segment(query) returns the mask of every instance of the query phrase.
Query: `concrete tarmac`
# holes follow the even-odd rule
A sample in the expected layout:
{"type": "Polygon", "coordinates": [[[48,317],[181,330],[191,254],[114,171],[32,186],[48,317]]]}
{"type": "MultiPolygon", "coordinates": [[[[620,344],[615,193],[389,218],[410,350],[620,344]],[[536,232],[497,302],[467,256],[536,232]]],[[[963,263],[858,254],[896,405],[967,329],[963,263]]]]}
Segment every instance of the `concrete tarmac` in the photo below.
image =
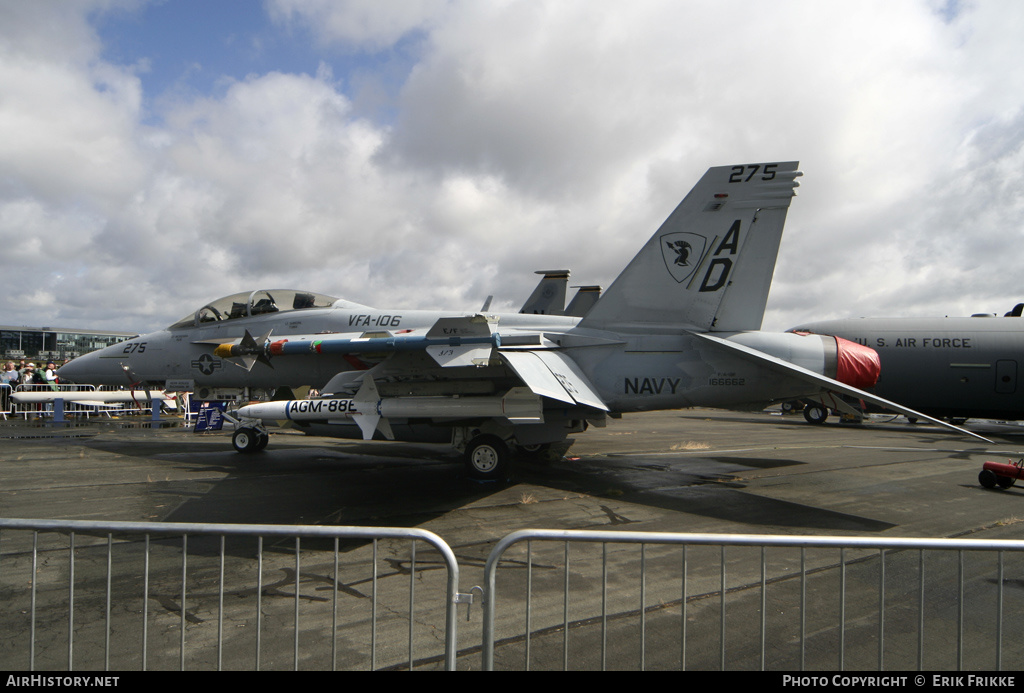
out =
{"type": "MultiPolygon", "coordinates": [[[[497,541],[519,529],[585,529],[618,531],[902,537],[1023,538],[1024,489],[986,490],[976,481],[983,462],[1024,457],[1024,427],[984,422],[970,427],[996,441],[995,446],[899,418],[875,418],[865,424],[807,425],[799,415],[683,410],[632,415],[581,435],[561,462],[518,465],[508,483],[478,483],[466,478],[460,460],[446,447],[400,443],[362,443],[277,432],[264,452],[244,456],[232,451],[229,432],[197,435],[181,428],[120,427],[110,423],[60,429],[0,423],[0,516],[10,518],[417,527],[435,532],[454,549],[461,567],[460,592],[482,583],[482,564],[497,541]]],[[[690,550],[684,587],[678,548],[617,548],[612,551],[606,630],[600,635],[600,548],[573,547],[570,571],[564,570],[564,548],[533,547],[530,638],[524,636],[525,571],[510,571],[500,584],[497,668],[601,668],[600,639],[609,639],[604,666],[619,668],[759,668],[759,559],[755,550],[729,549],[727,618],[721,625],[720,549],[690,550]],[[647,566],[640,587],[634,574],[642,560],[647,566]],[[563,600],[561,587],[569,578],[571,599],[563,600]]],[[[873,554],[850,554],[851,567],[841,571],[836,553],[808,552],[804,620],[798,621],[800,552],[793,550],[770,560],[766,666],[777,669],[867,669],[915,667],[920,647],[916,635],[918,553],[892,555],[882,570],[873,554]],[[834,595],[841,575],[865,590],[842,607],[834,595]],[[886,615],[877,616],[880,573],[886,615]],[[843,607],[847,633],[834,627],[843,607]]],[[[172,579],[182,571],[180,547],[154,553],[150,570],[173,583],[150,592],[148,668],[213,668],[218,638],[233,668],[253,668],[255,652],[261,668],[290,668],[294,662],[287,618],[268,613],[255,638],[251,550],[232,543],[227,550],[229,594],[248,615],[232,615],[227,638],[216,633],[217,590],[189,586],[190,603],[183,616],[172,579]],[[181,655],[182,623],[189,643],[181,655]]],[[[996,666],[992,577],[983,561],[928,557],[928,593],[939,601],[927,609],[924,669],[991,668],[996,666]],[[959,570],[966,574],[967,616],[939,586],[959,570]]],[[[34,665],[39,669],[67,669],[69,655],[85,669],[102,662],[102,632],[83,614],[68,626],[65,616],[40,614],[36,619],[34,665]],[[72,656],[63,644],[72,630],[77,646],[72,656]]],[[[333,655],[314,631],[322,616],[304,617],[300,668],[323,668],[335,656],[338,668],[367,668],[366,615],[341,607],[358,626],[341,625],[342,653],[333,655]]],[[[1002,661],[1021,661],[1024,567],[1015,554],[1005,558],[1002,661]]],[[[25,605],[29,549],[25,538],[0,535],[0,588],[10,604],[25,605]]],[[[366,576],[345,577],[335,591],[322,547],[312,546],[312,568],[302,570],[303,608],[334,591],[366,601],[366,576]]],[[[9,607],[0,631],[0,669],[27,669],[29,627],[22,609],[9,607]]],[[[412,638],[397,624],[409,622],[396,608],[382,617],[374,661],[378,668],[402,668],[412,638]]],[[[442,607],[417,606],[416,667],[437,668],[442,607]]],[[[263,586],[263,610],[275,597],[291,604],[290,546],[274,546],[262,569],[274,589],[263,586]]],[[[480,607],[459,605],[459,669],[479,669],[480,607]]],[[[406,559],[381,546],[382,583],[394,583],[396,605],[409,585],[406,559]]],[[[188,547],[189,567],[216,578],[215,551],[198,539],[188,547]]],[[[344,559],[364,567],[374,559],[365,541],[343,544],[344,559]]],[[[140,655],[116,645],[113,668],[140,669],[140,655]]],[[[53,601],[61,600],[68,570],[54,552],[53,601]]],[[[90,583],[89,566],[103,557],[84,555],[75,573],[75,585],[90,583]]],[[[416,584],[417,600],[434,598],[435,576],[416,584]]],[[[134,621],[120,628],[134,647],[141,629],[134,621]]],[[[416,565],[429,565],[437,556],[422,550],[416,565]]],[[[139,612],[137,604],[112,617],[128,619],[139,612]]]]}

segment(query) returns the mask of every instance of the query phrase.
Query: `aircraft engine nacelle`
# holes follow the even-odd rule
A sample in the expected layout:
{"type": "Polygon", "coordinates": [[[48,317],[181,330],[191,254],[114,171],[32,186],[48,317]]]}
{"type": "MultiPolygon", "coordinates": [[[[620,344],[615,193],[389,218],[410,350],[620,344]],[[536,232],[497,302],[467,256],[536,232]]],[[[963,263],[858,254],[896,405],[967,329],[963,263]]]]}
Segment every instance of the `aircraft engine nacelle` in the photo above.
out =
{"type": "Polygon", "coordinates": [[[780,333],[748,332],[729,336],[728,340],[784,360],[853,387],[860,389],[872,387],[877,381],[880,374],[880,360],[876,351],[869,347],[838,337],[805,333],[780,333]]]}

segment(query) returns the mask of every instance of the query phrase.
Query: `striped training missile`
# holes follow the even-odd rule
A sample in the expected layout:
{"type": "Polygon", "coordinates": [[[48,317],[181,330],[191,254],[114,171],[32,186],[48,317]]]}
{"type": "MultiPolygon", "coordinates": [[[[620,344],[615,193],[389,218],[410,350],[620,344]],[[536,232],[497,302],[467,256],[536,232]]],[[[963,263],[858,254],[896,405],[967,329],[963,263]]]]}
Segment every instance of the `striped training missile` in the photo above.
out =
{"type": "Polygon", "coordinates": [[[481,365],[488,361],[492,350],[501,347],[501,336],[494,331],[494,323],[483,316],[439,318],[425,335],[395,335],[379,336],[373,333],[357,338],[344,338],[324,337],[312,339],[279,340],[268,345],[268,354],[272,356],[292,354],[361,354],[387,353],[397,351],[424,351],[442,366],[458,366],[481,365]]]}
{"type": "Polygon", "coordinates": [[[302,336],[269,341],[269,334],[254,339],[248,330],[238,344],[220,344],[213,352],[221,358],[241,358],[249,370],[256,360],[270,365],[269,357],[293,355],[324,354],[352,355],[357,354],[385,354],[397,351],[424,351],[444,367],[457,366],[483,365],[489,360],[492,350],[501,347],[501,335],[493,331],[493,323],[483,316],[453,318],[440,318],[424,335],[367,333],[360,337],[337,337],[328,335],[302,336]]]}

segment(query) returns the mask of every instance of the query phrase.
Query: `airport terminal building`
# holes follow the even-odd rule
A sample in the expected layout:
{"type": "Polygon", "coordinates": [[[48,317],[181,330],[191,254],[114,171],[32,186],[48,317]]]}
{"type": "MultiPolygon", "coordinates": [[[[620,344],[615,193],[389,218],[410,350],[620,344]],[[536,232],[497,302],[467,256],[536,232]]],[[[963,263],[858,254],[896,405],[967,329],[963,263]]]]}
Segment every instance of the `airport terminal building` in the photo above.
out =
{"type": "Polygon", "coordinates": [[[4,360],[22,359],[63,361],[125,340],[136,335],[135,333],[41,327],[21,327],[0,325],[0,353],[4,360]]]}

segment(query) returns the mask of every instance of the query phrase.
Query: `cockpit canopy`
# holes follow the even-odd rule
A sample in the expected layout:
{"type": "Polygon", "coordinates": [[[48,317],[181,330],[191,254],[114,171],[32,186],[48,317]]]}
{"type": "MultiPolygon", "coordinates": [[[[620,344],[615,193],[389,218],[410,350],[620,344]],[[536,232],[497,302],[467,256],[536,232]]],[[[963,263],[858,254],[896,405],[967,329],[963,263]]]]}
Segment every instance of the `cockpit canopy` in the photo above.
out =
{"type": "Polygon", "coordinates": [[[328,308],[340,299],[318,293],[285,289],[273,289],[239,293],[219,299],[202,307],[171,325],[170,329],[205,325],[211,323],[248,317],[264,314],[318,308],[328,308]]]}

